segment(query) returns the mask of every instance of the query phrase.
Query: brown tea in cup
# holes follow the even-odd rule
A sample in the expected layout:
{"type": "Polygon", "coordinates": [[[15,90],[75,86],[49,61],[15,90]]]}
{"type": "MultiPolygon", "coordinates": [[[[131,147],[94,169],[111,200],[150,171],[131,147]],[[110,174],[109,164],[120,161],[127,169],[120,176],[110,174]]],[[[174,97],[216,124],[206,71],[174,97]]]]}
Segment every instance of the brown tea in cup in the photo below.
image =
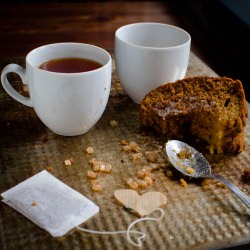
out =
{"type": "Polygon", "coordinates": [[[53,72],[64,73],[80,73],[94,70],[104,66],[99,63],[95,61],[83,58],[57,58],[59,59],[55,59],[49,60],[44,62],[37,66],[40,68],[40,69],[53,72]]]}

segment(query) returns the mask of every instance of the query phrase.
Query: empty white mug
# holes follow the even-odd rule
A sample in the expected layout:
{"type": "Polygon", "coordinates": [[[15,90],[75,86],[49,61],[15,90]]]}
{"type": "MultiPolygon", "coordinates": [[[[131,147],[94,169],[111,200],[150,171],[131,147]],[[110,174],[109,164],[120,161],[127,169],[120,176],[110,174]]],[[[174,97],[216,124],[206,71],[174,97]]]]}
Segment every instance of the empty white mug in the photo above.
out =
{"type": "Polygon", "coordinates": [[[10,64],[5,67],[1,74],[1,78],[2,84],[7,93],[16,100],[27,106],[33,107],[39,118],[50,130],[59,135],[70,136],[80,135],[90,130],[96,123],[104,112],[109,97],[111,81],[111,68],[112,60],[110,54],[103,49],[89,44],[73,43],[59,43],[42,46],[33,50],[26,56],[26,69],[16,64],[10,64]],[[101,67],[90,71],[77,73],[61,73],[44,70],[38,67],[43,62],[59,58],[82,58],[95,61],[101,64],[101,67]],[[12,87],[7,78],[7,74],[11,72],[17,73],[21,77],[23,84],[28,85],[30,97],[25,97],[20,94],[12,87]]]}
{"type": "Polygon", "coordinates": [[[190,51],[191,39],[190,35],[184,30],[175,26],[161,23],[135,23],[133,24],[129,24],[119,28],[115,34],[115,59],[117,71],[122,87],[134,102],[139,103],[148,92],[162,84],[184,78],[188,65],[190,51]]]}

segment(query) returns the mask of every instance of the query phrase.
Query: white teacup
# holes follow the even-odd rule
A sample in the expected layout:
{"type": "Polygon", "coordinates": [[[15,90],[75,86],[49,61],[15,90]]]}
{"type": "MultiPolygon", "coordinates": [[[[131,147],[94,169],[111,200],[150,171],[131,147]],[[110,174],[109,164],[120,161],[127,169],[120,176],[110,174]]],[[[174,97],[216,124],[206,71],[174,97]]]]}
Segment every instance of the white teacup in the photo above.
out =
{"type": "Polygon", "coordinates": [[[1,78],[2,84],[7,93],[16,100],[27,106],[33,107],[38,116],[41,120],[50,130],[59,135],[70,136],[80,135],[90,130],[96,123],[102,115],[106,107],[109,97],[111,81],[111,68],[112,60],[110,54],[103,49],[89,44],[73,43],[60,43],[42,46],[31,51],[26,57],[26,69],[16,64],[10,64],[5,67],[1,74],[1,78]],[[82,58],[92,60],[101,64],[101,67],[90,71],[77,73],[61,73],[48,71],[38,68],[41,63],[58,58],[82,58]],[[21,77],[23,84],[28,85],[30,97],[25,97],[19,94],[10,84],[7,78],[7,74],[11,72],[17,73],[21,77]]]}
{"type": "Polygon", "coordinates": [[[172,82],[184,78],[188,65],[190,51],[191,39],[190,35],[184,30],[174,26],[160,23],[136,23],[132,24],[126,25],[117,30],[115,34],[115,56],[117,72],[122,86],[125,91],[135,103],[139,103],[148,92],[162,84],[168,82],[172,82]]]}

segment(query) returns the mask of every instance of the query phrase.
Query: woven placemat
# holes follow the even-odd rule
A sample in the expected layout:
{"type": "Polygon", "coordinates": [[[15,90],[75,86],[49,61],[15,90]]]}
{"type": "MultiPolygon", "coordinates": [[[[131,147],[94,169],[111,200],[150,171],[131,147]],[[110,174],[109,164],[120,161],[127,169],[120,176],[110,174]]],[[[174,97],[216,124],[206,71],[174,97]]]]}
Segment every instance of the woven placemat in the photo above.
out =
{"type": "MultiPolygon", "coordinates": [[[[92,200],[100,207],[100,212],[84,224],[85,228],[110,231],[125,230],[132,221],[137,217],[116,203],[113,194],[116,189],[127,188],[126,179],[135,178],[139,169],[150,164],[147,157],[152,151],[160,162],[164,162],[164,141],[152,133],[141,128],[138,116],[139,105],[133,103],[123,91],[120,85],[114,67],[113,69],[112,87],[107,108],[98,123],[87,133],[81,136],[73,137],[64,137],[53,134],[41,123],[32,109],[16,102],[0,88],[0,192],[6,191],[20,182],[45,169],[49,170],[53,175],[92,200]],[[88,160],[94,157],[103,162],[112,164],[112,172],[108,174],[99,174],[98,179],[103,188],[103,192],[93,192],[86,174],[91,168],[88,160]],[[124,152],[121,143],[123,139],[128,142],[135,141],[141,149],[142,157],[137,160],[133,160],[130,153],[124,152]],[[90,146],[95,150],[92,155],[87,154],[85,149],[90,146]],[[110,124],[111,119],[117,121],[118,126],[113,128],[110,124]],[[72,165],[67,167],[64,163],[65,159],[71,159],[72,165]]],[[[166,176],[166,171],[162,168],[153,172],[154,182],[152,186],[138,192],[159,191],[166,195],[168,202],[164,209],[165,215],[162,221],[158,223],[148,221],[138,224],[135,228],[148,234],[143,242],[143,249],[216,249],[233,245],[238,245],[250,242],[250,212],[235,195],[214,180],[208,179],[204,181],[185,179],[187,183],[186,189],[180,185],[180,176],[174,172],[172,177],[166,176]]],[[[15,249],[135,249],[128,242],[125,235],[95,235],[75,231],[60,239],[53,238],[46,232],[1,202],[0,207],[0,249],[6,250],[15,249]]],[[[250,127],[249,120],[246,129],[246,148],[242,153],[236,156],[216,156],[205,155],[211,163],[213,172],[219,173],[237,185],[246,195],[250,196],[250,185],[242,181],[241,177],[244,167],[249,166],[250,160],[250,127]]],[[[191,52],[187,76],[215,76],[217,75],[191,52]]],[[[1,67],[10,62],[24,63],[24,58],[12,58],[1,61],[1,67]]],[[[14,84],[20,89],[20,80],[13,75],[14,84]]]]}

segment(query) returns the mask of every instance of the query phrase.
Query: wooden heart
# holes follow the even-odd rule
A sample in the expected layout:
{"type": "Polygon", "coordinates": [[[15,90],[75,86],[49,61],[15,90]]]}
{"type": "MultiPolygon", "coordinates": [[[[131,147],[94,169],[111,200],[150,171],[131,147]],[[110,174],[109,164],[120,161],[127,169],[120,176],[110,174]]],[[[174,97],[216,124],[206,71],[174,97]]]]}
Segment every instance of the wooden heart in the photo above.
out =
{"type": "Polygon", "coordinates": [[[121,190],[116,190],[114,193],[116,200],[120,203],[126,208],[130,210],[136,214],[141,217],[143,217],[151,213],[157,208],[161,207],[166,204],[167,200],[165,195],[159,192],[155,191],[145,193],[142,195],[140,195],[135,191],[131,189],[119,189],[121,190]]]}

